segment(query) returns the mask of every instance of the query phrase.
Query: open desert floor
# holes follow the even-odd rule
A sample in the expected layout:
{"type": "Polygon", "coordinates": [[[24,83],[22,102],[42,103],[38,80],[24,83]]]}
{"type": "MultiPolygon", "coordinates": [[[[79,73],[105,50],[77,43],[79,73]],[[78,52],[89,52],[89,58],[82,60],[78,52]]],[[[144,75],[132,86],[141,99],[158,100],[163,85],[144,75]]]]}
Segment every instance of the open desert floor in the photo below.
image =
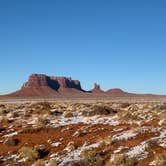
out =
{"type": "Polygon", "coordinates": [[[166,166],[166,97],[154,98],[123,98],[119,97],[107,98],[79,98],[75,99],[71,98],[47,99],[48,98],[38,99],[4,99],[0,98],[0,166],[27,166],[31,165],[36,166],[107,166],[152,166],[166,166]]]}

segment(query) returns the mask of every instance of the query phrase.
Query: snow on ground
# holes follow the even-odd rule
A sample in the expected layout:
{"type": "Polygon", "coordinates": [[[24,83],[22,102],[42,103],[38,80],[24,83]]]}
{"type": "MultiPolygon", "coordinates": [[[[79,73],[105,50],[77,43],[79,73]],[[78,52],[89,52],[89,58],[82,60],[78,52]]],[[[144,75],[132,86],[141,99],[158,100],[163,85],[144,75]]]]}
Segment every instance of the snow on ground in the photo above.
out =
{"type": "Polygon", "coordinates": [[[61,143],[61,142],[55,142],[50,145],[53,147],[57,147],[62,144],[61,143]]]}
{"type": "Polygon", "coordinates": [[[165,144],[166,146],[166,130],[162,130],[160,133],[160,136],[156,137],[154,137],[146,141],[141,142],[140,144],[134,147],[128,152],[125,154],[129,157],[132,158],[134,157],[138,159],[139,160],[141,160],[147,158],[148,152],[146,151],[149,146],[149,144],[151,141],[155,141],[156,140],[158,142],[159,146],[166,147],[165,144]]]}
{"type": "Polygon", "coordinates": [[[57,158],[57,161],[60,163],[59,166],[63,166],[67,164],[72,161],[77,161],[81,160],[80,154],[82,151],[91,149],[99,147],[99,146],[101,142],[97,142],[99,143],[95,143],[87,146],[85,145],[81,147],[79,147],[79,148],[75,150],[70,152],[71,153],[67,153],[67,155],[60,157],[57,158]]]}
{"type": "Polygon", "coordinates": [[[146,141],[144,142],[142,142],[138,145],[134,147],[128,152],[127,151],[126,156],[128,156],[130,158],[138,158],[136,159],[141,160],[147,158],[148,154],[148,152],[146,152],[146,147],[147,149],[148,145],[146,141]]]}
{"type": "Polygon", "coordinates": [[[118,149],[114,150],[113,153],[114,154],[121,152],[123,150],[125,150],[129,148],[130,147],[125,146],[122,146],[118,147],[118,149]]]}
{"type": "Polygon", "coordinates": [[[160,146],[164,148],[166,148],[166,130],[163,130],[160,132],[160,136],[155,139],[159,139],[158,140],[159,147],[160,146]]]}
{"type": "Polygon", "coordinates": [[[115,116],[101,116],[98,115],[90,117],[78,116],[67,118],[66,118],[63,116],[57,119],[54,119],[50,121],[50,126],[54,125],[54,127],[57,126],[55,127],[61,126],[75,124],[81,123],[88,124],[106,124],[114,126],[119,125],[120,123],[116,118],[115,116]]]}
{"type": "Polygon", "coordinates": [[[121,133],[117,134],[112,137],[112,142],[120,141],[123,140],[127,140],[132,138],[138,135],[138,133],[134,131],[130,130],[129,131],[125,131],[121,133]]]}
{"type": "Polygon", "coordinates": [[[4,138],[8,137],[12,137],[18,134],[18,132],[12,132],[14,133],[7,134],[2,137],[6,137],[4,138]]]}

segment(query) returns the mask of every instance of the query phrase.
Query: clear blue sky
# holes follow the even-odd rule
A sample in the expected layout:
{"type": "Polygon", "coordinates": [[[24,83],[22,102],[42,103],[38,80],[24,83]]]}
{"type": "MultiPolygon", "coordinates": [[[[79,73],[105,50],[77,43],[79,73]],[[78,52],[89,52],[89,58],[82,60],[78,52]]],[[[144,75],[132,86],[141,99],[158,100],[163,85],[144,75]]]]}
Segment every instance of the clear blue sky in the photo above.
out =
{"type": "Polygon", "coordinates": [[[19,88],[27,79],[30,74],[35,73],[43,73],[49,75],[59,75],[70,76],[75,79],[79,79],[82,83],[82,87],[86,89],[91,89],[94,82],[100,83],[104,90],[111,88],[118,87],[130,92],[166,94],[166,0],[1,0],[0,3],[0,90],[1,94],[13,91],[19,88]]]}

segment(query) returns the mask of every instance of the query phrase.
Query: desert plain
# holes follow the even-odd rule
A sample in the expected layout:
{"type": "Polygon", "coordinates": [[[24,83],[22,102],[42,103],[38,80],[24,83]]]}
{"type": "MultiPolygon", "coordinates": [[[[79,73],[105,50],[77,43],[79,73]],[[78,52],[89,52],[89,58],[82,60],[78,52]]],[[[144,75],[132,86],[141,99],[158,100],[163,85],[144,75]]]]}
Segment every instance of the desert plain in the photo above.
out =
{"type": "Polygon", "coordinates": [[[0,165],[5,166],[11,166],[15,165],[26,166],[30,165],[37,166],[112,166],[146,166],[151,165],[162,166],[166,166],[166,99],[164,96],[148,97],[120,97],[116,96],[112,97],[92,96],[80,97],[75,97],[40,98],[0,98],[0,165]]]}

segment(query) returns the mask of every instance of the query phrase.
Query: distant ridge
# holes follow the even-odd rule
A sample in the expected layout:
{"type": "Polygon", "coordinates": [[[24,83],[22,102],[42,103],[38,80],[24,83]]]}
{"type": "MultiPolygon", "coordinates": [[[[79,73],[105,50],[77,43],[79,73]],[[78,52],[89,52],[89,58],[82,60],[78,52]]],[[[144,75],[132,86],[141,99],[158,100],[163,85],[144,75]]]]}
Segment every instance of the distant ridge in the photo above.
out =
{"type": "MultiPolygon", "coordinates": [[[[88,91],[82,89],[81,84],[79,80],[74,80],[70,77],[50,76],[49,76],[42,74],[32,74],[31,76],[30,74],[28,81],[25,83],[23,85],[20,90],[17,91],[3,96],[10,97],[51,97],[61,95],[85,95],[85,94],[89,95],[93,94],[94,95],[98,95],[117,96],[139,96],[141,95],[125,92],[118,88],[112,89],[106,90],[108,91],[103,91],[100,87],[100,85],[95,83],[93,89],[88,91]]],[[[148,94],[144,94],[140,96],[154,96],[150,94],[148,94]]]]}
{"type": "Polygon", "coordinates": [[[111,94],[118,94],[127,93],[122,90],[118,88],[113,88],[115,89],[110,89],[107,91],[106,92],[106,93],[111,94]]]}

